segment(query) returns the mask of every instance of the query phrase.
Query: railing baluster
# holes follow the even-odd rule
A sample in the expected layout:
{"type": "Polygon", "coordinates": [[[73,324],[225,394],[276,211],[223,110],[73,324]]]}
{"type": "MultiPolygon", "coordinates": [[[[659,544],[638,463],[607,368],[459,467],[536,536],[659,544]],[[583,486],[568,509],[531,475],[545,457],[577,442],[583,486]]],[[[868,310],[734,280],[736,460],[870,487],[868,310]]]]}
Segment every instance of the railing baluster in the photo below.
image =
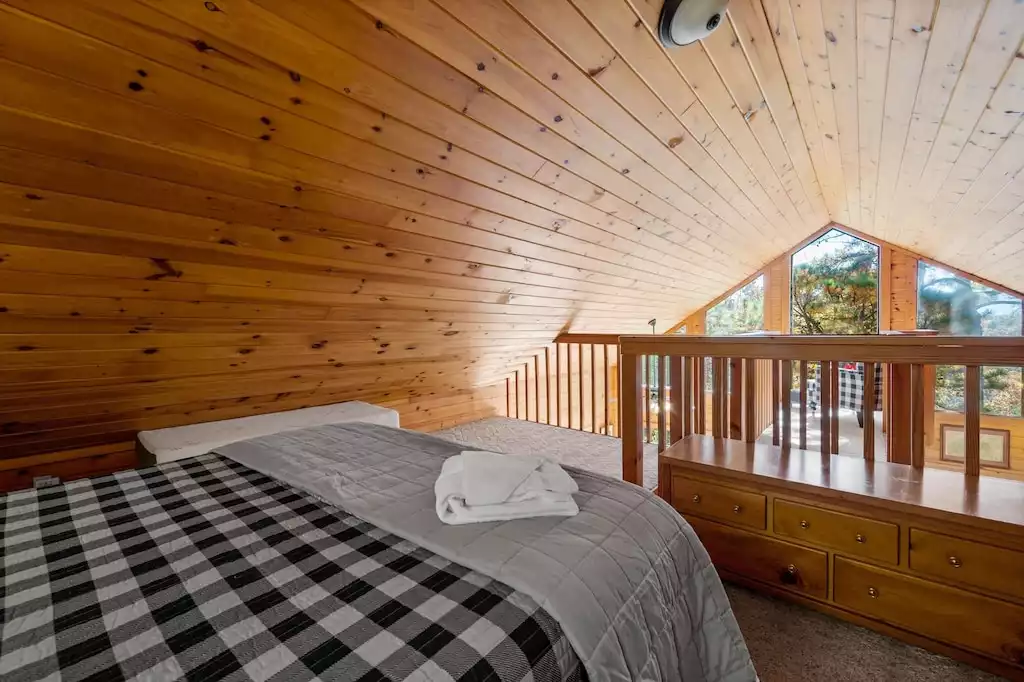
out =
{"type": "Polygon", "coordinates": [[[693,433],[695,420],[694,409],[694,389],[693,376],[694,358],[689,356],[682,358],[682,379],[680,383],[682,403],[681,408],[681,429],[682,427],[681,437],[689,436],[693,433]]]}
{"type": "Polygon", "coordinates": [[[577,364],[580,368],[580,430],[584,431],[583,416],[583,343],[577,343],[577,364]]]}
{"type": "Polygon", "coordinates": [[[650,391],[648,365],[648,356],[644,355],[641,358],[642,383],[643,391],[642,395],[643,401],[643,423],[645,426],[643,439],[644,443],[650,443],[650,410],[649,395],[650,391]]]}
{"type": "Polygon", "coordinates": [[[729,438],[740,441],[743,437],[742,429],[743,413],[743,364],[741,360],[736,358],[731,358],[727,361],[729,369],[727,376],[727,397],[729,405],[729,414],[727,431],[729,438]]]}
{"type": "Polygon", "coordinates": [[[572,344],[569,344],[566,349],[567,383],[567,427],[571,429],[573,426],[572,417],[573,419],[573,395],[574,391],[573,386],[573,379],[574,375],[573,371],[572,352],[572,344]]]}
{"type": "Polygon", "coordinates": [[[549,426],[552,422],[551,378],[550,347],[545,347],[545,402],[547,415],[546,422],[549,426]]]}
{"type": "Polygon", "coordinates": [[[556,425],[561,427],[561,405],[562,383],[562,358],[561,347],[566,344],[556,344],[555,352],[556,360],[556,384],[555,403],[556,425]]]}
{"type": "Polygon", "coordinates": [[[658,375],[658,417],[657,421],[658,429],[658,452],[664,451],[666,444],[666,436],[668,401],[666,397],[667,371],[667,356],[659,356],[657,373],[658,375]]]}
{"type": "Polygon", "coordinates": [[[980,367],[976,365],[966,366],[965,379],[965,474],[969,476],[980,476],[980,414],[982,398],[981,393],[981,380],[980,367]]]}
{"type": "Polygon", "coordinates": [[[831,394],[830,395],[830,409],[831,421],[829,434],[830,436],[830,450],[832,454],[838,454],[839,448],[839,418],[838,414],[839,406],[839,361],[831,361],[829,366],[831,374],[830,381],[831,394]]]}
{"type": "Polygon", "coordinates": [[[914,363],[911,367],[911,379],[912,383],[911,400],[912,419],[911,430],[911,463],[914,468],[923,468],[925,452],[924,433],[924,386],[923,375],[924,365],[914,363]]]}
{"type": "Polygon", "coordinates": [[[605,435],[612,435],[612,430],[611,403],[610,382],[611,364],[609,358],[609,346],[601,346],[603,350],[602,352],[604,361],[604,393],[605,397],[604,406],[604,413],[605,435]]]}
{"type": "Polygon", "coordinates": [[[674,444],[683,438],[684,434],[689,436],[689,410],[690,402],[687,397],[688,375],[684,378],[684,363],[688,366],[689,358],[678,356],[669,356],[669,381],[671,388],[669,395],[670,412],[669,417],[669,443],[674,444]]]}
{"type": "Polygon", "coordinates": [[[780,399],[782,412],[781,437],[780,445],[785,449],[790,449],[792,439],[791,428],[791,401],[793,366],[791,360],[785,360],[781,362],[781,374],[780,399]]]}
{"type": "Polygon", "coordinates": [[[821,411],[820,427],[821,433],[821,438],[820,449],[823,454],[831,454],[831,437],[830,433],[831,425],[830,407],[831,399],[831,373],[828,361],[821,361],[819,367],[819,399],[821,411]]]}
{"type": "Polygon", "coordinates": [[[726,438],[729,430],[728,424],[727,367],[727,360],[723,358],[712,358],[712,373],[713,387],[712,412],[713,436],[717,438],[726,438]]]}
{"type": "Polygon", "coordinates": [[[778,361],[771,360],[771,395],[772,417],[772,439],[773,445],[780,446],[780,435],[782,431],[779,421],[780,385],[780,367],[778,361]]]}
{"type": "Polygon", "coordinates": [[[874,427],[874,410],[876,401],[875,386],[875,364],[870,362],[864,362],[864,384],[862,409],[863,413],[863,455],[866,460],[874,460],[875,456],[874,427]]]}
{"type": "Polygon", "coordinates": [[[623,450],[622,461],[623,480],[640,485],[643,479],[642,392],[641,356],[632,355],[619,357],[620,369],[620,398],[622,402],[621,419],[621,437],[623,450]]]}
{"type": "Polygon", "coordinates": [[[910,365],[902,363],[889,364],[888,411],[887,421],[888,429],[888,440],[887,457],[888,461],[904,464],[912,464],[912,439],[910,426],[912,422],[911,384],[912,380],[910,365]]]}
{"type": "Polygon", "coordinates": [[[524,414],[523,418],[525,421],[529,421],[530,407],[529,373],[529,372],[529,361],[524,362],[523,373],[523,377],[524,383],[523,387],[524,391],[524,414]]]}
{"type": "Polygon", "coordinates": [[[541,420],[541,359],[539,355],[534,355],[534,421],[540,424],[541,420]]]}
{"type": "Polygon", "coordinates": [[[695,432],[705,436],[707,432],[707,398],[705,386],[706,366],[705,359],[702,355],[694,358],[694,384],[693,388],[694,394],[697,422],[694,428],[695,432]]]}
{"type": "Polygon", "coordinates": [[[598,384],[597,379],[595,345],[590,343],[591,373],[591,433],[598,433],[597,410],[597,388],[598,384]]]}
{"type": "Polygon", "coordinates": [[[803,450],[807,450],[808,409],[808,385],[809,363],[804,360],[799,363],[800,368],[799,387],[799,432],[798,447],[803,450]]]}
{"type": "Polygon", "coordinates": [[[744,440],[751,443],[756,441],[758,436],[757,429],[757,384],[756,359],[742,359],[743,370],[744,434],[744,440]]]}

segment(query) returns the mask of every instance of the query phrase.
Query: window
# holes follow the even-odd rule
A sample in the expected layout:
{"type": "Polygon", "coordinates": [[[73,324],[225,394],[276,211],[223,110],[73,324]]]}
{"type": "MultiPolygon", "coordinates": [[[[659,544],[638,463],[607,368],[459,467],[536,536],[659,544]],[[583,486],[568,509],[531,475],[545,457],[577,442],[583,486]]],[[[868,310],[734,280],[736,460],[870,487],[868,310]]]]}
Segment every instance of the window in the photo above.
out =
{"type": "Polygon", "coordinates": [[[763,329],[764,289],[764,279],[763,275],[753,280],[707,311],[706,315],[705,334],[715,336],[741,334],[763,329]]]}
{"type": "MultiPolygon", "coordinates": [[[[978,336],[1022,336],[1022,299],[972,281],[929,263],[921,261],[919,265],[918,280],[918,328],[936,330],[941,334],[978,336]]],[[[1020,367],[982,367],[982,410],[984,414],[1021,417],[1024,377],[1020,367]]],[[[964,408],[964,392],[965,370],[963,366],[938,366],[936,370],[935,404],[938,410],[962,412],[964,408]]]]}
{"type": "Polygon", "coordinates": [[[879,251],[876,245],[840,231],[832,229],[794,254],[792,261],[791,302],[791,326],[793,334],[876,334],[878,330],[878,301],[879,251]]]}
{"type": "MultiPolygon", "coordinates": [[[[764,325],[764,276],[761,275],[739,289],[707,311],[705,318],[705,334],[713,336],[737,335],[762,330],[764,325]]],[[[705,358],[705,391],[712,391],[712,379],[711,358],[705,358]]],[[[727,386],[731,386],[731,381],[727,381],[727,386]]],[[[731,368],[728,372],[731,378],[731,368]]]]}

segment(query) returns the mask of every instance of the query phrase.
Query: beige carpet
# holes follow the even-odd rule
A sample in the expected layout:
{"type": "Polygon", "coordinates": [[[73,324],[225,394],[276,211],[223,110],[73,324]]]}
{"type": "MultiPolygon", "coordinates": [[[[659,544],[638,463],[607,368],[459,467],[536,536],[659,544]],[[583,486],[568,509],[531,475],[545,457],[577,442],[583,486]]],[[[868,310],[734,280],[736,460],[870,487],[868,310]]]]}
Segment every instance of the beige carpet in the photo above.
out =
{"type": "MultiPolygon", "coordinates": [[[[999,679],[968,666],[877,633],[792,604],[728,584],[727,591],[762,682],[842,682],[883,681],[917,682],[990,681],[999,679]]],[[[566,464],[589,469],[617,477],[621,475],[621,447],[619,439],[512,419],[492,418],[439,432],[438,436],[474,447],[513,454],[547,454],[566,464]]],[[[656,449],[645,454],[645,483],[652,486],[656,478],[656,449]]]]}

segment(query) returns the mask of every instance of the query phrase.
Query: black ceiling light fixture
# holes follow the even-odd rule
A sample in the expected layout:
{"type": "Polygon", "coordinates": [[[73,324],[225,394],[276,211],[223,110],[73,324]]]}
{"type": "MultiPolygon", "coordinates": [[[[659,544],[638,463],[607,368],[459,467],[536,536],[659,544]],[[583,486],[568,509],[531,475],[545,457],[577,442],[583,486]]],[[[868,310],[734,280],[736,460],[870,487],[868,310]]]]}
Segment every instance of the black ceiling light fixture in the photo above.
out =
{"type": "Polygon", "coordinates": [[[704,38],[717,28],[724,18],[724,13],[729,0],[666,0],[661,11],[658,27],[660,41],[667,47],[673,47],[687,45],[704,38]]]}

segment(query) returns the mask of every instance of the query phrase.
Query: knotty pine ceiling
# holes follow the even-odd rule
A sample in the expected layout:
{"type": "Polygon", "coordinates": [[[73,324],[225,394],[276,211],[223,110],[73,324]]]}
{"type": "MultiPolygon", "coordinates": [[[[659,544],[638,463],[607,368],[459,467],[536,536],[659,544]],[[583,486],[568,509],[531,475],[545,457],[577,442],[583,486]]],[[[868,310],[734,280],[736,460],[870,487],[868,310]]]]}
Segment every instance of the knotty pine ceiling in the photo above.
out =
{"type": "Polygon", "coordinates": [[[664,330],[832,219],[1017,289],[1024,288],[1024,165],[1022,117],[1024,2],[1006,0],[732,0],[727,21],[703,43],[665,51],[652,36],[662,0],[45,0],[1,0],[0,22],[0,454],[10,455],[94,442],[147,428],[358,398],[440,396],[494,383],[561,330],[639,332],[655,317],[664,330]]]}

